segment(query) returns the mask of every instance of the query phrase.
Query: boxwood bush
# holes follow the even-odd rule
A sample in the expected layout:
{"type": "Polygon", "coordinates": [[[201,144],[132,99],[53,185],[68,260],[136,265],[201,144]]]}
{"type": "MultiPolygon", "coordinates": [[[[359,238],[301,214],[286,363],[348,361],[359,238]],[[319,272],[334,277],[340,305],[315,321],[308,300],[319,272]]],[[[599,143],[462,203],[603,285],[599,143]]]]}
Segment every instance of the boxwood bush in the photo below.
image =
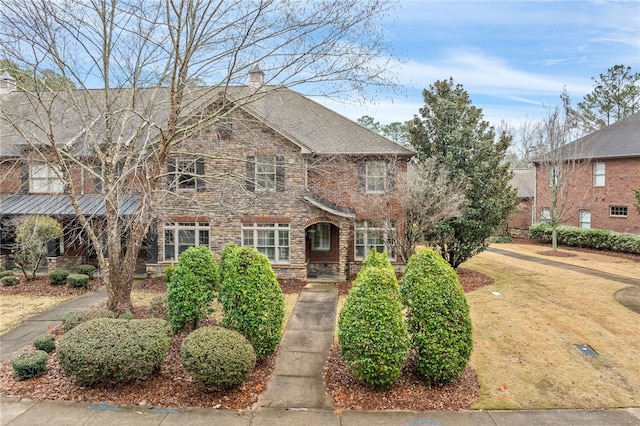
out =
{"type": "Polygon", "coordinates": [[[92,265],[86,264],[82,264],[84,265],[80,265],[75,268],[76,272],[76,273],[81,274],[87,275],[89,278],[93,278],[94,275],[96,270],[96,267],[92,265]]]}
{"type": "Polygon", "coordinates": [[[89,280],[89,276],[82,274],[69,274],[67,278],[67,285],[73,288],[86,288],[88,284],[89,280]]]}
{"type": "Polygon", "coordinates": [[[20,278],[14,275],[8,275],[1,278],[0,279],[0,284],[3,286],[13,286],[18,285],[20,282],[20,278]]]}
{"type": "Polygon", "coordinates": [[[181,363],[186,372],[196,381],[201,383],[211,390],[220,391],[240,384],[244,382],[255,365],[256,359],[255,351],[249,342],[238,332],[220,327],[203,327],[192,332],[185,338],[181,346],[181,363]]]}
{"type": "Polygon", "coordinates": [[[400,376],[408,355],[409,338],[402,312],[403,307],[401,301],[397,281],[393,269],[388,267],[368,266],[360,271],[348,296],[339,317],[338,326],[338,336],[342,358],[347,362],[354,376],[363,381],[368,387],[384,389],[391,387],[400,376]]]}
{"type": "Polygon", "coordinates": [[[223,324],[241,333],[252,344],[259,359],[267,358],[274,353],[282,337],[282,328],[284,316],[284,295],[267,257],[251,247],[241,247],[230,245],[223,250],[221,268],[221,281],[219,299],[224,309],[223,324]]]}
{"type": "Polygon", "coordinates": [[[36,349],[44,351],[48,353],[52,352],[55,348],[55,339],[53,335],[47,334],[43,334],[38,336],[34,339],[33,343],[36,349]]]}
{"type": "Polygon", "coordinates": [[[162,319],[140,319],[128,320],[108,318],[98,318],[82,323],[63,335],[58,341],[57,354],[65,375],[74,378],[81,386],[90,386],[102,383],[119,383],[147,377],[161,365],[172,341],[170,324],[162,319]]]}
{"type": "Polygon", "coordinates": [[[50,272],[49,275],[50,284],[53,285],[63,285],[67,283],[67,279],[70,273],[68,270],[64,269],[55,269],[50,272]]]}
{"type": "Polygon", "coordinates": [[[200,318],[206,318],[211,312],[211,302],[213,301],[218,279],[218,267],[210,249],[205,246],[187,248],[180,256],[178,264],[171,275],[167,287],[166,303],[172,329],[176,332],[184,328],[187,323],[191,323],[194,330],[200,318]]]}
{"type": "Polygon", "coordinates": [[[48,353],[44,351],[35,349],[36,350],[29,350],[17,356],[12,359],[12,366],[18,380],[25,380],[34,377],[40,376],[44,374],[46,370],[46,364],[48,357],[48,353]]]}
{"type": "Polygon", "coordinates": [[[66,333],[80,324],[89,320],[99,318],[116,318],[116,314],[112,311],[105,309],[90,309],[83,311],[72,311],[65,314],[62,319],[63,325],[63,329],[64,333],[66,333]]]}
{"type": "MultiPolygon", "coordinates": [[[[560,225],[557,228],[558,243],[569,246],[635,254],[640,254],[640,236],[636,235],[596,229],[587,229],[583,228],[560,225]]],[[[552,231],[551,225],[547,223],[539,223],[531,226],[529,230],[531,238],[538,239],[546,242],[551,241],[552,231]]]]}
{"type": "Polygon", "coordinates": [[[158,318],[162,319],[169,320],[169,318],[166,301],[166,297],[165,293],[160,295],[155,295],[150,301],[150,316],[154,318],[158,318]]]}
{"type": "Polygon", "coordinates": [[[15,276],[15,272],[12,270],[2,270],[4,271],[0,271],[0,278],[2,278],[6,276],[15,276]]]}
{"type": "Polygon", "coordinates": [[[457,379],[467,366],[472,350],[472,327],[467,300],[453,268],[437,253],[430,248],[418,252],[410,258],[405,268],[400,289],[406,309],[412,343],[418,352],[417,370],[429,383],[448,382],[457,379]]]}

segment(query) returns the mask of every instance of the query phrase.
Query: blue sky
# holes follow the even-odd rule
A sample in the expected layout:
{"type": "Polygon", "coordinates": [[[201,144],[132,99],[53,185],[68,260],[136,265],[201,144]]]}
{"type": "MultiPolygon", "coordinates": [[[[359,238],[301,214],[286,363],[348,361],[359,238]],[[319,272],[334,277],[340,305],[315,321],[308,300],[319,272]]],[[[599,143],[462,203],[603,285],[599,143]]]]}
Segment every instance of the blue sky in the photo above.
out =
{"type": "Polygon", "coordinates": [[[400,90],[396,93],[378,93],[375,102],[363,105],[341,104],[322,100],[324,104],[354,120],[365,114],[374,117],[383,124],[411,119],[423,104],[422,90],[435,81],[452,77],[468,91],[475,106],[482,108],[486,119],[496,126],[503,119],[516,126],[521,122],[543,118],[545,107],[557,106],[562,89],[566,86],[574,105],[593,89],[592,77],[596,77],[615,64],[630,65],[634,72],[640,72],[640,0],[616,1],[518,1],[456,1],[400,0],[399,6],[383,23],[387,39],[397,57],[403,61],[396,69],[400,90]]]}

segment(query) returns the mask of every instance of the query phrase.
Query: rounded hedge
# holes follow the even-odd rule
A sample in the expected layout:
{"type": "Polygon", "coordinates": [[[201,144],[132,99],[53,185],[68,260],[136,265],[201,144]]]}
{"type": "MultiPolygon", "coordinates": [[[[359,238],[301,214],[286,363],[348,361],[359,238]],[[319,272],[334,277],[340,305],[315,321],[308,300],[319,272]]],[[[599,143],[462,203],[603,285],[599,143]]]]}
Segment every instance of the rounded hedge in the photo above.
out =
{"type": "Polygon", "coordinates": [[[98,308],[81,311],[71,311],[65,314],[62,319],[63,325],[63,332],[66,333],[80,324],[93,319],[100,318],[116,318],[117,315],[112,311],[105,309],[96,309],[98,308]]]}
{"type": "Polygon", "coordinates": [[[369,266],[360,271],[340,313],[338,324],[338,336],[342,358],[346,361],[355,377],[363,381],[369,387],[383,389],[391,387],[399,378],[408,355],[409,339],[407,328],[403,318],[401,300],[397,281],[394,271],[388,267],[369,266]]]}
{"type": "Polygon", "coordinates": [[[29,350],[17,356],[12,359],[12,366],[18,380],[25,380],[34,377],[40,376],[44,374],[46,370],[46,364],[48,357],[48,353],[44,351],[35,349],[37,350],[29,350]]]}
{"type": "Polygon", "coordinates": [[[12,270],[4,270],[0,271],[0,278],[2,278],[6,276],[15,276],[15,272],[12,270]]]}
{"type": "Polygon", "coordinates": [[[455,271],[438,253],[431,249],[426,249],[418,252],[410,258],[405,268],[400,289],[407,312],[409,330],[413,344],[418,352],[417,371],[430,383],[453,381],[459,377],[467,366],[473,346],[471,321],[468,303],[455,271]]]}
{"type": "Polygon", "coordinates": [[[220,327],[203,327],[192,332],[184,340],[181,347],[181,363],[186,372],[196,381],[201,383],[211,390],[220,391],[240,384],[244,382],[255,365],[256,359],[255,351],[249,342],[238,332],[220,327]]]}
{"type": "Polygon", "coordinates": [[[89,276],[82,274],[69,274],[67,278],[67,283],[70,287],[75,288],[86,288],[88,284],[89,280],[89,276]]]}
{"type": "Polygon", "coordinates": [[[93,278],[94,275],[96,270],[96,267],[92,265],[87,264],[83,264],[76,267],[76,273],[81,274],[87,275],[89,278],[93,278]]]}
{"type": "Polygon", "coordinates": [[[52,352],[55,348],[55,339],[53,335],[47,334],[43,334],[38,336],[34,339],[33,343],[36,349],[44,351],[48,353],[52,352]]]}
{"type": "Polygon", "coordinates": [[[239,332],[252,344],[258,358],[263,359],[268,357],[274,353],[282,337],[282,330],[284,315],[284,295],[267,257],[251,247],[240,247],[233,245],[229,245],[223,250],[221,268],[221,281],[219,298],[224,310],[223,325],[239,332]]]}
{"type": "Polygon", "coordinates": [[[20,278],[14,275],[8,275],[1,278],[0,279],[0,284],[3,286],[8,286],[6,287],[18,285],[20,282],[20,278]]]}
{"type": "Polygon", "coordinates": [[[211,303],[214,298],[214,294],[218,279],[218,267],[210,249],[205,246],[189,247],[180,255],[178,264],[173,272],[169,274],[170,278],[167,287],[167,294],[166,301],[168,314],[172,328],[176,332],[184,328],[187,323],[191,322],[195,330],[198,320],[207,317],[211,312],[211,303]]]}
{"type": "Polygon", "coordinates": [[[150,316],[153,318],[158,318],[162,319],[169,320],[169,318],[166,301],[166,294],[161,294],[155,296],[150,300],[149,305],[150,316]]]}
{"type": "Polygon", "coordinates": [[[63,335],[58,341],[57,354],[65,375],[74,378],[81,386],[90,386],[101,383],[119,383],[146,377],[159,368],[172,342],[171,329],[168,322],[160,319],[140,319],[128,320],[108,318],[98,318],[82,323],[63,335]]]}
{"type": "Polygon", "coordinates": [[[67,283],[67,279],[70,273],[68,270],[64,269],[54,269],[56,270],[52,270],[49,274],[50,284],[53,285],[63,285],[67,283]]]}

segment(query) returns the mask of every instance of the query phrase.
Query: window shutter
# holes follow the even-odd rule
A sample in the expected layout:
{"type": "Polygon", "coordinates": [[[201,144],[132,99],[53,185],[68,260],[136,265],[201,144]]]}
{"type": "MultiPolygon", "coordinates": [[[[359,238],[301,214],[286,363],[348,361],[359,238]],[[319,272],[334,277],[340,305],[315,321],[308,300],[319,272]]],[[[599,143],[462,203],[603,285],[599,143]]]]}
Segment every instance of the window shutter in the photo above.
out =
{"type": "Polygon", "coordinates": [[[24,161],[21,165],[21,193],[25,194],[29,193],[29,180],[30,176],[29,169],[29,164],[25,162],[24,161]]]}
{"type": "Polygon", "coordinates": [[[168,158],[167,163],[167,171],[168,175],[167,177],[168,185],[168,189],[172,191],[175,191],[176,187],[176,177],[175,173],[176,169],[176,159],[174,158],[168,158]]]}
{"type": "Polygon", "coordinates": [[[250,192],[255,192],[255,156],[247,156],[246,169],[246,174],[247,174],[245,182],[245,189],[250,192]]]}
{"type": "Polygon", "coordinates": [[[394,192],[395,180],[395,162],[391,160],[387,160],[386,163],[386,175],[387,179],[386,192],[392,193],[394,192]]]}
{"type": "Polygon", "coordinates": [[[285,181],[285,164],[283,156],[276,156],[276,192],[284,192],[285,186],[284,187],[285,181]]]}
{"type": "Polygon", "coordinates": [[[102,168],[101,164],[96,164],[93,169],[97,176],[95,176],[93,180],[94,188],[94,193],[102,193],[103,189],[102,184],[102,180],[100,176],[102,176],[102,168]]]}
{"type": "Polygon", "coordinates": [[[144,241],[144,247],[146,251],[147,257],[147,263],[154,264],[158,264],[158,245],[157,226],[154,226],[149,232],[144,241]]]}
{"type": "Polygon", "coordinates": [[[366,192],[366,163],[363,161],[361,161],[357,163],[358,175],[358,188],[359,192],[366,192]]]}
{"type": "Polygon", "coordinates": [[[197,174],[196,181],[196,187],[198,192],[203,192],[206,190],[205,185],[204,177],[205,173],[205,167],[204,159],[199,157],[196,161],[196,176],[197,174]]]}

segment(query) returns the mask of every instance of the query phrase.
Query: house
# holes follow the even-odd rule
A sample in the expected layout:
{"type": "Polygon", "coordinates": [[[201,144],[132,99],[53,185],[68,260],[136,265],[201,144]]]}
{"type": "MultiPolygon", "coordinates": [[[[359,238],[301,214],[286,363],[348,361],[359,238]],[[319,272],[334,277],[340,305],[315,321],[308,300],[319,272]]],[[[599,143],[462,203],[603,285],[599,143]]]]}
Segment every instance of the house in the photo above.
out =
{"type": "MultiPolygon", "coordinates": [[[[563,209],[561,223],[567,225],[608,230],[625,233],[640,234],[640,214],[634,205],[635,199],[633,190],[640,187],[640,113],[637,113],[572,142],[567,146],[562,177],[562,189],[559,196],[563,209]]],[[[552,167],[543,161],[537,161],[536,165],[536,222],[548,220],[551,214],[551,179],[558,179],[558,167],[552,167]]]]}
{"type": "Polygon", "coordinates": [[[529,168],[523,169],[512,169],[513,174],[510,183],[511,187],[516,190],[516,196],[517,204],[507,221],[508,233],[513,236],[528,236],[529,228],[535,219],[535,213],[534,209],[535,199],[535,169],[529,168]]]}
{"type": "MultiPolygon", "coordinates": [[[[151,202],[156,206],[152,229],[139,260],[139,268],[150,274],[160,274],[189,246],[206,245],[219,254],[227,243],[252,246],[266,255],[280,278],[297,280],[326,274],[343,280],[356,271],[370,250],[386,251],[393,262],[399,262],[389,244],[404,227],[396,182],[405,176],[408,162],[415,152],[367,129],[308,98],[285,87],[263,86],[263,72],[253,69],[249,85],[227,88],[225,101],[252,96],[251,101],[242,104],[217,125],[205,126],[168,156],[165,175],[151,202]],[[373,212],[385,211],[383,217],[373,212]]],[[[64,240],[53,246],[49,261],[55,263],[91,261],[92,251],[74,231],[77,227],[72,206],[64,193],[65,187],[46,164],[30,155],[28,146],[4,126],[0,135],[0,217],[5,228],[10,228],[12,218],[32,214],[47,214],[61,219],[65,227],[64,240]]],[[[76,189],[81,188],[80,202],[92,218],[104,216],[103,195],[106,188],[85,169],[76,173],[76,189]]],[[[90,133],[77,123],[60,121],[61,134],[68,129],[68,139],[87,138],[90,133]]],[[[135,216],[138,199],[133,190],[131,196],[122,199],[121,214],[135,216]]],[[[193,117],[204,113],[221,98],[208,98],[192,103],[193,117]]],[[[85,163],[98,162],[92,152],[79,145],[74,155],[85,163]]],[[[11,232],[5,232],[3,247],[11,242],[11,232]]],[[[2,96],[21,96],[17,91],[2,96]]],[[[197,88],[190,93],[196,100],[197,88]]],[[[150,130],[149,137],[159,137],[150,130]]]]}

